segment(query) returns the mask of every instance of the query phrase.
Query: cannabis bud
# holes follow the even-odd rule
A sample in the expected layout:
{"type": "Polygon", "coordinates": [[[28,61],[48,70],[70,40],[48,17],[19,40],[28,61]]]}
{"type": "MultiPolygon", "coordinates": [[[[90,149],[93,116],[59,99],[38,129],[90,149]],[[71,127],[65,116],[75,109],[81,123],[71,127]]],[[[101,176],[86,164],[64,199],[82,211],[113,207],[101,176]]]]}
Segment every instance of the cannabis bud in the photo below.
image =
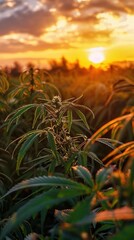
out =
{"type": "Polygon", "coordinates": [[[55,107],[57,109],[59,109],[61,107],[62,103],[60,96],[54,96],[52,100],[52,104],[54,108],[55,107]]]}

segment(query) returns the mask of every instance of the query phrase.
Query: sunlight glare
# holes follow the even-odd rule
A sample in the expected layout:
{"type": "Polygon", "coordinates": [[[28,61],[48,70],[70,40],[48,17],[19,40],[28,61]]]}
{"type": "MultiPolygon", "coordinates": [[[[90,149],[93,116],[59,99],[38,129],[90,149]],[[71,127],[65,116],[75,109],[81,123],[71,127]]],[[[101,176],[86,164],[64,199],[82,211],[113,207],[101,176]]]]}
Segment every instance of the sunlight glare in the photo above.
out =
{"type": "Polygon", "coordinates": [[[15,1],[13,0],[7,0],[6,3],[6,5],[10,8],[14,7],[15,3],[15,1]]]}
{"type": "Polygon", "coordinates": [[[62,29],[61,28],[63,29],[67,24],[67,22],[66,18],[60,17],[59,18],[57,24],[56,24],[58,29],[62,29]]]}
{"type": "Polygon", "coordinates": [[[91,48],[89,51],[88,60],[89,58],[90,62],[95,63],[93,64],[98,64],[103,62],[105,60],[104,49],[103,47],[97,47],[95,48],[91,48]]]}

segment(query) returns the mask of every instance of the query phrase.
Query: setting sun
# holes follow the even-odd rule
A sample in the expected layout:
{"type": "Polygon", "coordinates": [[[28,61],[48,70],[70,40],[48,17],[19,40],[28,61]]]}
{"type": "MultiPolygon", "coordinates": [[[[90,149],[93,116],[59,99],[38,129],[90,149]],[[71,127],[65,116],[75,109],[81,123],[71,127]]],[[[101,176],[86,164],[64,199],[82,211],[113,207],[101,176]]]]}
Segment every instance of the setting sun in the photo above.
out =
{"type": "Polygon", "coordinates": [[[105,60],[104,49],[105,48],[99,47],[97,48],[91,48],[89,51],[88,59],[89,59],[91,63],[97,64],[101,63],[105,60]]]}

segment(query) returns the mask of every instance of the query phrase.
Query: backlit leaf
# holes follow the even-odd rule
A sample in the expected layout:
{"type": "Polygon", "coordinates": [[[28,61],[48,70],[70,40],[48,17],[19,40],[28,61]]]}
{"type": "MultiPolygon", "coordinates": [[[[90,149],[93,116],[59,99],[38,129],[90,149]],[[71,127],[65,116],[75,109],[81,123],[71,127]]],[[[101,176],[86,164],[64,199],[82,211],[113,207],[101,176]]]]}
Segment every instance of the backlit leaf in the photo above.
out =
{"type": "Polygon", "coordinates": [[[77,172],[77,173],[84,181],[86,184],[92,188],[93,188],[94,184],[94,182],[91,174],[88,169],[83,166],[76,166],[72,168],[77,172]]]}

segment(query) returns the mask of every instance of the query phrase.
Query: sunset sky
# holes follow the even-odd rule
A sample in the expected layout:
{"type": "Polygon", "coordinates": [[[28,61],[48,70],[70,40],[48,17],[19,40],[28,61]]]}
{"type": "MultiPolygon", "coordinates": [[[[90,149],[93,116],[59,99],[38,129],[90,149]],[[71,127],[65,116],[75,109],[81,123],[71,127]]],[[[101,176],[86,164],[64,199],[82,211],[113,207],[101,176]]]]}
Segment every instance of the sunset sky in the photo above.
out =
{"type": "Polygon", "coordinates": [[[0,0],[0,65],[7,63],[10,63],[15,60],[25,62],[33,59],[38,65],[48,60],[55,59],[59,60],[63,56],[72,62],[79,58],[81,64],[87,66],[89,65],[89,61],[88,54],[92,48],[103,48],[106,62],[128,60],[134,60],[134,0],[15,0],[0,0]]]}

